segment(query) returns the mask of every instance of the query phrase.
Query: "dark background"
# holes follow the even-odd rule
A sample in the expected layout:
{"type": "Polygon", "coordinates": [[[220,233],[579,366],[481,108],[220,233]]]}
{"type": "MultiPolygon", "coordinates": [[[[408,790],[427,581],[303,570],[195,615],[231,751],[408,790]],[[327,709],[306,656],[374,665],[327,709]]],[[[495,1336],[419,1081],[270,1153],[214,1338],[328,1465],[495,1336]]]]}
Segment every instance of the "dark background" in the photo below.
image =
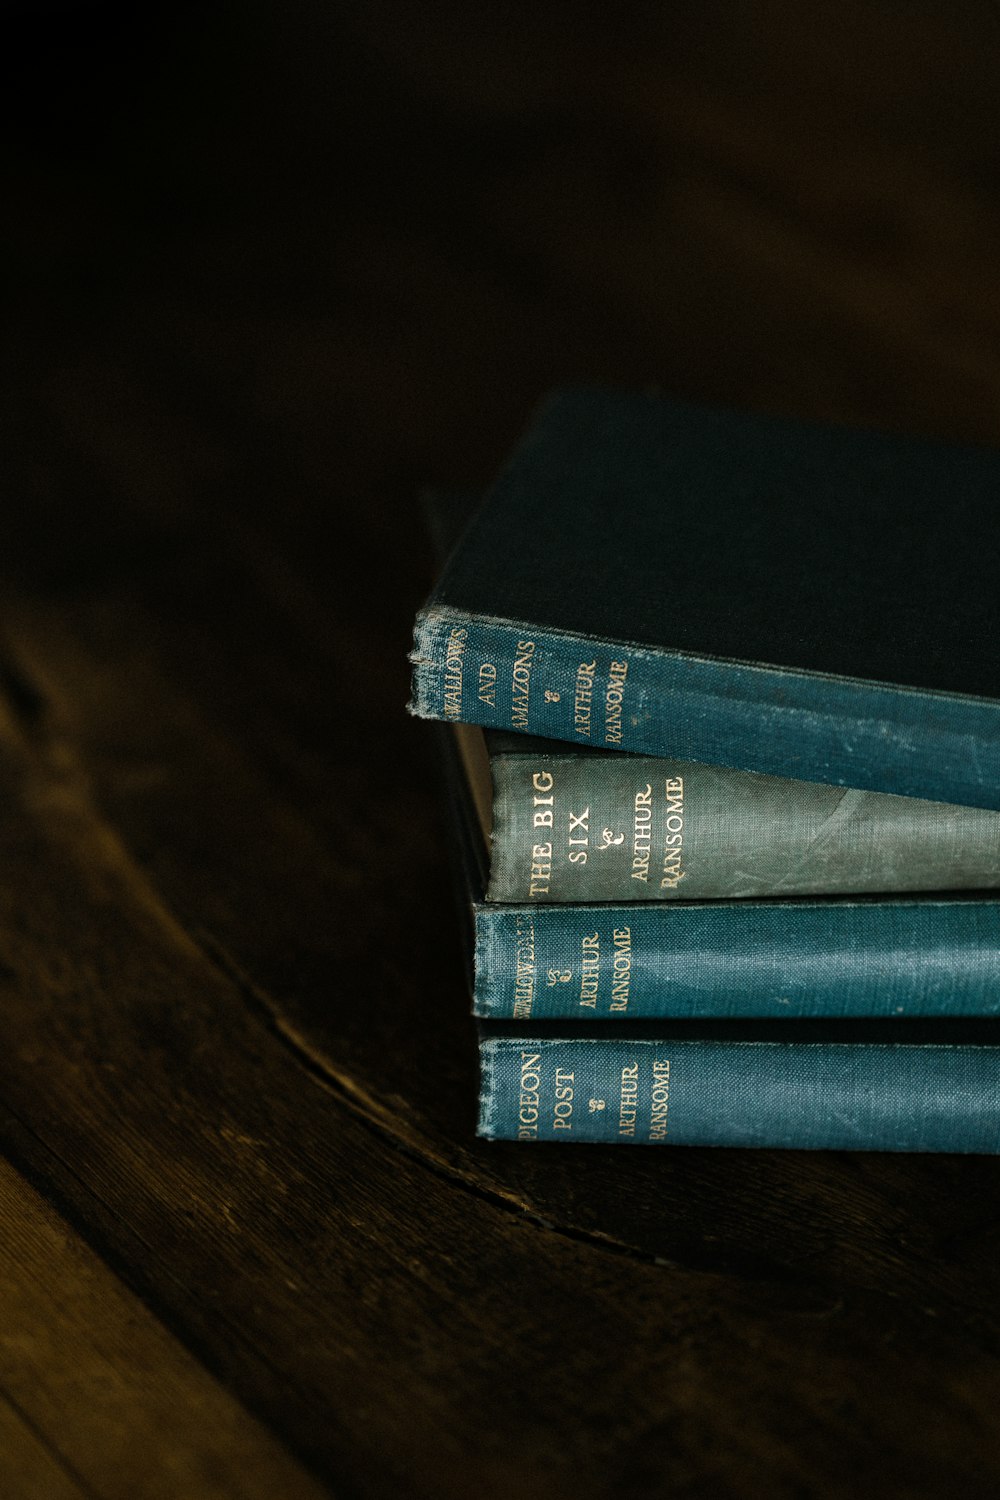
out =
{"type": "Polygon", "coordinates": [[[421,485],[485,483],[541,393],[562,380],[603,380],[768,410],[995,443],[998,436],[997,10],[939,4],[328,4],[17,7],[3,17],[6,200],[0,784],[0,1471],[7,1496],[449,1496],[995,1494],[997,1490],[999,1184],[993,1161],[767,1153],[535,1150],[474,1142],[475,1062],[429,729],[405,718],[409,626],[433,574],[414,496],[421,485]]]}

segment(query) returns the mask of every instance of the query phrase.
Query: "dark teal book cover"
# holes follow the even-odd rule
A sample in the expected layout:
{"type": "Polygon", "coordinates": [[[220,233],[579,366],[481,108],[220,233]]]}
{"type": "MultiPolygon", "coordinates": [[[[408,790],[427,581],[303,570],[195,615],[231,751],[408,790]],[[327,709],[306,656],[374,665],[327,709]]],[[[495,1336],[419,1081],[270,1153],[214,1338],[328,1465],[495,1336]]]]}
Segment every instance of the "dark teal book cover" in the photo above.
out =
{"type": "Polygon", "coordinates": [[[480,1042],[482,1076],[479,1133],[489,1138],[539,1142],[724,1146],[997,1154],[1000,1150],[1000,1035],[991,1023],[924,1026],[874,1023],[856,1027],[782,1023],[739,1027],[674,1023],[653,1031],[638,1028],[599,1032],[483,1026],[480,1042]]]}
{"type": "Polygon", "coordinates": [[[987,449],[795,422],[614,390],[570,390],[549,398],[460,541],[416,626],[412,710],[419,715],[805,780],[1000,809],[1000,711],[997,513],[1000,455],[987,449]]]}

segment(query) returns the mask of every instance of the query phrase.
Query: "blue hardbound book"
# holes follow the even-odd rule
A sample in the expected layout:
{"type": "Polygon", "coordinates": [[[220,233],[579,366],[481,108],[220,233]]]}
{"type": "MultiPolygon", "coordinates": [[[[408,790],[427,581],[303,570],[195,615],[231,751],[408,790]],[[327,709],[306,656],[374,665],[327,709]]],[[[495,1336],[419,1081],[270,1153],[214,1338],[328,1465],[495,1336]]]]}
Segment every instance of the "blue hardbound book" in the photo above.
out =
{"type": "Polygon", "coordinates": [[[421,716],[812,781],[1000,810],[1000,567],[997,532],[1000,455],[992,450],[802,423],[611,390],[568,390],[549,398],[461,539],[415,627],[412,711],[421,716]]]}
{"type": "Polygon", "coordinates": [[[919,1025],[872,1023],[866,1029],[785,1023],[749,1027],[671,1024],[650,1032],[636,1028],[598,1033],[565,1029],[483,1027],[480,1042],[482,1082],[478,1133],[490,1138],[525,1141],[991,1153],[1000,1152],[1000,1033],[995,1023],[919,1025]]]}
{"type": "Polygon", "coordinates": [[[461,897],[471,935],[473,1010],[478,1017],[530,1024],[556,1022],[604,1026],[624,1021],[742,1018],[896,1019],[1000,1016],[1000,899],[989,893],[849,898],[545,904],[486,901],[488,858],[475,804],[454,733],[440,733],[461,873],[461,897]]]}

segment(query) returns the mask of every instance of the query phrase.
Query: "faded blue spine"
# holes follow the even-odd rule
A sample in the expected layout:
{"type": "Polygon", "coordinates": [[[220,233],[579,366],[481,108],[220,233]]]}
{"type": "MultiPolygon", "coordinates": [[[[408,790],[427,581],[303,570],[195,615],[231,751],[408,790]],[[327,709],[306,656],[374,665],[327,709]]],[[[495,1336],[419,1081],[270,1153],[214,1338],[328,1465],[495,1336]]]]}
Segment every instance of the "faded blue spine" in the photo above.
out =
{"type": "Polygon", "coordinates": [[[1000,1152],[1000,1045],[679,1040],[602,1040],[540,1037],[483,1037],[479,1134],[496,1139],[604,1143],[988,1153],[1000,1152]]]}
{"type": "Polygon", "coordinates": [[[938,900],[702,903],[647,906],[477,906],[475,913],[475,1013],[484,1018],[595,1021],[729,1017],[877,1018],[1000,1015],[1000,901],[957,899],[938,900]]]}
{"type": "Polygon", "coordinates": [[[1000,809],[1000,705],[984,699],[610,643],[581,636],[532,631],[529,626],[434,606],[418,615],[412,659],[414,667],[411,712],[420,717],[466,722],[556,739],[945,802],[1000,809]]]}

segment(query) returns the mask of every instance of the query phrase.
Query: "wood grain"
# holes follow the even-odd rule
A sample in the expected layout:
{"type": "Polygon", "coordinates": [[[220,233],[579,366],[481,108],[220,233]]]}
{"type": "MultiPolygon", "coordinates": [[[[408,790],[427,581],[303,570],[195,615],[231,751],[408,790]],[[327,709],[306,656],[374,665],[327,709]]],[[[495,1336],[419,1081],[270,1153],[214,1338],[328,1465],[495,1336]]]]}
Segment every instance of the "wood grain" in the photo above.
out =
{"type": "Polygon", "coordinates": [[[293,1500],[312,1500],[323,1492],[205,1371],[26,1182],[6,1163],[0,1169],[0,1354],[2,1369],[0,1480],[4,1493],[59,1497],[116,1494],[155,1499],[187,1493],[242,1500],[279,1494],[293,1500]]]}

